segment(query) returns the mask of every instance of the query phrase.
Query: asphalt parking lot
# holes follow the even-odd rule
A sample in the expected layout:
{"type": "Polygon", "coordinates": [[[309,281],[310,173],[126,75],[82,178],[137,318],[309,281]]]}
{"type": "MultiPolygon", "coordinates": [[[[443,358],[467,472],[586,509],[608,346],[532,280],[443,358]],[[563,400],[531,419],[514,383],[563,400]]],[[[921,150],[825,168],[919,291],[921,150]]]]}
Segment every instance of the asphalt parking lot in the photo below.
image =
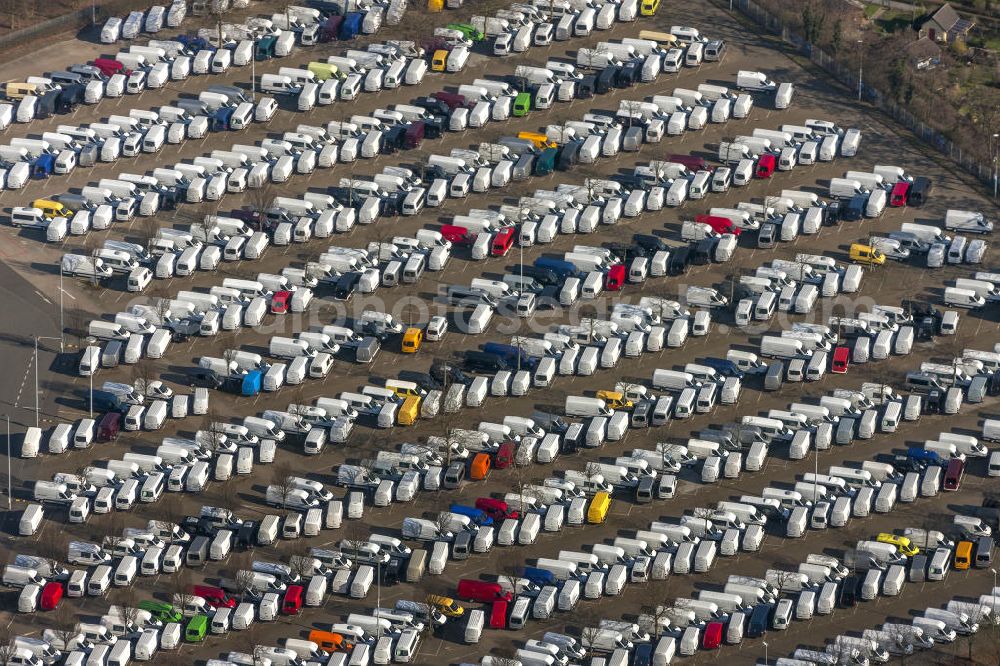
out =
{"type": "MultiPolygon", "coordinates": [[[[645,295],[678,299],[689,285],[718,286],[729,276],[799,252],[826,255],[846,264],[849,244],[912,222],[940,225],[947,208],[981,210],[993,219],[998,209],[969,186],[953,167],[792,59],[775,43],[712,4],[701,2],[682,7],[664,6],[657,17],[505,59],[477,55],[460,74],[431,74],[420,84],[302,113],[283,107],[268,125],[165,147],[163,151],[29,183],[25,190],[0,193],[0,205],[7,209],[125,171],[135,173],[291,130],[299,123],[320,125],[487,76],[512,73],[517,64],[543,64],[549,58],[571,59],[577,48],[683,23],[728,43],[726,59],[588,100],[578,100],[474,131],[447,134],[414,150],[321,170],[269,190],[274,196],[321,190],[348,176],[374,174],[389,165],[419,166],[427,156],[606,110],[613,113],[621,99],[637,100],[702,83],[733,84],[738,70],[755,69],[797,86],[792,106],[780,111],[761,98],[747,120],[714,125],[580,168],[512,184],[503,190],[471,195],[411,217],[385,218],[345,235],[269,249],[261,260],[225,264],[216,272],[155,282],[146,295],[127,294],[119,279],[97,289],[66,277],[64,301],[73,323],[124,311],[130,303],[221,283],[224,277],[246,278],[311,261],[330,244],[358,247],[436,226],[469,209],[495,207],[541,188],[619,174],[672,153],[697,153],[714,162],[719,142],[757,127],[771,128],[819,117],[863,131],[859,155],[797,168],[682,206],[623,220],[588,237],[559,235],[549,244],[523,248],[524,263],[560,254],[580,243],[628,242],[634,233],[652,233],[679,247],[681,222],[714,207],[761,200],[788,188],[824,193],[831,177],[890,163],[935,181],[931,200],[919,209],[891,208],[879,219],[843,223],[770,249],[758,249],[752,234],[744,234],[733,261],[694,267],[686,274],[628,286],[617,298],[632,302],[645,295]]],[[[276,512],[264,504],[264,490],[279,469],[334,485],[339,463],[356,463],[400,444],[540,409],[561,412],[565,397],[613,388],[617,380],[649,385],[653,369],[675,367],[734,349],[757,351],[761,330],[741,331],[723,314],[706,337],[691,337],[683,347],[626,359],[591,376],[559,377],[552,388],[519,397],[489,398],[484,407],[385,431],[357,425],[347,446],[330,446],[318,457],[305,457],[298,438],[281,447],[274,466],[256,465],[252,475],[212,484],[201,494],[171,494],[155,505],[139,505],[129,514],[94,515],[84,526],[67,524],[64,513],[51,512],[41,533],[30,539],[16,537],[17,517],[31,497],[31,482],[133,452],[152,453],[166,435],[188,436],[206,424],[203,418],[170,419],[159,432],[122,433],[117,442],[61,455],[11,460],[15,506],[6,513],[0,551],[5,562],[15,553],[41,552],[46,542],[91,541],[154,518],[178,520],[205,505],[226,506],[248,520],[276,512]]],[[[629,431],[622,441],[516,471],[502,470],[453,492],[420,493],[413,503],[366,509],[365,517],[334,531],[253,551],[252,557],[276,561],[373,530],[397,536],[403,518],[444,510],[448,503],[510,492],[521,482],[530,482],[665,441],[682,443],[696,430],[873,380],[895,385],[922,360],[948,360],[965,347],[990,350],[1000,338],[995,308],[963,314],[958,336],[916,344],[913,354],[853,367],[846,373],[768,393],[751,380],[738,403],[661,428],[629,431]]],[[[891,433],[795,461],[774,450],[763,471],[708,485],[686,469],[675,499],[642,505],[617,497],[608,522],[544,534],[532,546],[496,547],[488,554],[449,564],[443,575],[380,590],[381,606],[430,594],[453,594],[458,578],[488,577],[566,549],[579,550],[692,509],[782,483],[814,468],[882,458],[946,430],[977,435],[982,419],[996,417],[996,397],[953,416],[926,416],[891,433]]],[[[626,587],[622,596],[582,602],[577,609],[515,632],[487,631],[479,645],[465,645],[451,633],[425,641],[418,663],[466,663],[555,629],[572,633],[602,618],[632,618],[649,607],[723,581],[730,572],[761,576],[766,568],[803,562],[807,553],[839,554],[857,539],[909,526],[948,530],[950,514],[981,505],[984,492],[997,490],[982,460],[973,460],[963,489],[853,521],[843,530],[810,531],[803,539],[787,539],[772,525],[761,551],[720,560],[711,572],[626,587]]],[[[106,237],[141,242],[151,227],[140,219],[53,246],[35,232],[0,226],[0,288],[11,299],[0,339],[8,368],[0,396],[14,416],[14,454],[25,425],[34,425],[32,335],[59,335],[59,256],[99,246],[106,237]]],[[[426,273],[420,283],[376,291],[377,305],[356,297],[345,305],[321,289],[307,316],[268,317],[264,326],[175,343],[164,357],[143,367],[182,392],[184,372],[202,356],[221,356],[232,347],[267,355],[268,338],[354,318],[361,310],[380,306],[407,324],[423,325],[431,314],[455,314],[435,298],[441,286],[501,275],[518,265],[518,248],[505,257],[475,262],[460,248],[442,272],[426,273]]],[[[398,337],[388,341],[372,365],[356,365],[340,358],[328,378],[248,398],[212,391],[210,416],[232,420],[348,391],[409,371],[426,372],[433,359],[451,359],[488,341],[508,341],[513,332],[539,332],[588,314],[556,308],[525,322],[513,316],[497,322],[486,335],[470,336],[451,330],[442,342],[425,342],[418,354],[401,354],[398,337]]],[[[946,582],[906,586],[900,596],[870,602],[766,635],[769,659],[847,631],[859,631],[955,597],[977,598],[992,586],[988,570],[953,571],[946,582]]],[[[929,269],[915,262],[868,269],[858,293],[820,301],[809,316],[778,317],[768,324],[773,331],[796,321],[824,322],[829,316],[918,298],[940,305],[944,284],[996,264],[990,252],[983,265],[929,269]]],[[[181,649],[178,663],[192,663],[255,644],[278,644],[376,605],[374,591],[365,601],[330,596],[324,606],[256,627],[251,640],[238,631],[181,649]]],[[[64,355],[53,340],[42,341],[38,368],[42,427],[86,417],[87,379],[76,374],[78,336],[67,334],[64,355]]],[[[34,135],[60,124],[89,122],[131,108],[153,108],[204,88],[206,79],[193,77],[171,88],[77,110],[72,119],[59,117],[9,129],[5,137],[34,135]]],[[[137,579],[133,594],[167,599],[182,582],[218,581],[246,560],[243,554],[184,574],[137,579]]],[[[45,614],[17,615],[17,593],[0,593],[10,632],[37,634],[52,621],[45,614]]],[[[731,658],[747,664],[766,655],[761,640],[690,657],[693,664],[731,658]]],[[[215,209],[186,205],[155,217],[156,226],[181,226],[215,209]]],[[[947,663],[968,648],[961,642],[912,657],[910,663],[947,663]]],[[[289,59],[303,65],[344,49],[337,43],[296,50],[289,59]]],[[[114,598],[66,599],[81,616],[99,617],[114,598]]],[[[999,645],[994,631],[975,645],[976,663],[994,663],[999,645]]],[[[126,365],[99,371],[93,382],[133,380],[136,371],[126,365]]],[[[210,82],[247,86],[251,73],[238,67],[210,82]]],[[[226,195],[219,214],[252,201],[253,194],[226,195]]],[[[74,58],[92,58],[107,48],[74,43],[74,58]]],[[[257,65],[257,76],[288,64],[287,59],[257,65]]],[[[40,61],[66,62],[64,53],[42,53],[40,61]]],[[[593,302],[595,312],[612,306],[608,299],[593,302]]],[[[453,17],[433,14],[434,26],[453,17]]]]}

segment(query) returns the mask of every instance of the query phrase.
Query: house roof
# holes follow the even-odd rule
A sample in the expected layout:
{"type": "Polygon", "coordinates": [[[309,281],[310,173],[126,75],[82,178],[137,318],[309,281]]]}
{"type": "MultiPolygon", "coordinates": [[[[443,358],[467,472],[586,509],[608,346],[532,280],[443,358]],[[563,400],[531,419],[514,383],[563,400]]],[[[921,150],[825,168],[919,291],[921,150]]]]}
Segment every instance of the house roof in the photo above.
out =
{"type": "Polygon", "coordinates": [[[952,30],[962,19],[950,4],[945,3],[929,17],[929,20],[933,20],[945,30],[952,30]]]}
{"type": "Polygon", "coordinates": [[[915,41],[908,44],[905,48],[907,55],[916,60],[922,60],[939,56],[941,52],[941,48],[926,36],[915,41]]]}

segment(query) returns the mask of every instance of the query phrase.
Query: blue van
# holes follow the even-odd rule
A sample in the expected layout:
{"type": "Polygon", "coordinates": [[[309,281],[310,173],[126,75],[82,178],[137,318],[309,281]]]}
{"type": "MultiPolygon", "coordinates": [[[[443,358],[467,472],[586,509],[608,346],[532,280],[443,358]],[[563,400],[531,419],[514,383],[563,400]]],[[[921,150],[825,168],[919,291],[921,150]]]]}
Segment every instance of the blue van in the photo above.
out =
{"type": "Polygon", "coordinates": [[[525,567],[522,573],[522,577],[541,587],[548,585],[556,585],[558,582],[554,574],[548,570],[535,567],[525,567]]]}
{"type": "Polygon", "coordinates": [[[533,370],[540,360],[539,358],[532,357],[525,351],[512,345],[492,342],[488,342],[483,345],[482,352],[495,355],[506,361],[509,366],[513,368],[519,367],[523,369],[533,370]],[[520,356],[520,364],[517,362],[520,356]]]}
{"type": "Polygon", "coordinates": [[[867,203],[868,194],[855,194],[849,201],[841,212],[841,218],[848,221],[860,220],[863,216],[865,207],[867,203]]]}
{"type": "Polygon", "coordinates": [[[541,269],[546,269],[551,271],[561,278],[575,277],[580,278],[585,276],[572,262],[559,259],[544,257],[539,257],[534,262],[534,266],[541,269]]]}
{"type": "Polygon", "coordinates": [[[722,377],[734,377],[742,380],[745,374],[740,370],[736,364],[729,360],[710,357],[702,360],[699,364],[715,369],[722,377]]]}
{"type": "Polygon", "coordinates": [[[769,604],[762,603],[755,605],[749,618],[748,627],[746,634],[747,638],[756,638],[764,635],[769,625],[771,612],[773,607],[769,604]]]}
{"type": "Polygon", "coordinates": [[[493,524],[493,519],[483,511],[474,507],[453,503],[449,508],[450,512],[469,517],[475,525],[485,526],[489,526],[493,524]]]}

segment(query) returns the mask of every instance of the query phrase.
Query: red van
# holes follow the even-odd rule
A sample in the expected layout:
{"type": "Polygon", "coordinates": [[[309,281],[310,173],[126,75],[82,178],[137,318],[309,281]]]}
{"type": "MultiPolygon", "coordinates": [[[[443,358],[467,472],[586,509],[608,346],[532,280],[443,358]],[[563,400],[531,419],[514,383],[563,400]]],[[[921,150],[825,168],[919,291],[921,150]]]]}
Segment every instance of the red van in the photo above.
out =
{"type": "Polygon", "coordinates": [[[847,373],[849,365],[849,361],[850,351],[848,347],[844,346],[839,346],[834,349],[832,360],[831,371],[840,374],[847,373]]]}
{"type": "Polygon", "coordinates": [[[494,601],[491,607],[489,626],[492,629],[507,629],[507,623],[508,602],[503,600],[494,601]]]}
{"type": "Polygon", "coordinates": [[[417,122],[411,123],[407,126],[404,138],[404,147],[407,149],[414,149],[420,146],[425,135],[425,124],[422,120],[417,122]]]}
{"type": "Polygon", "coordinates": [[[299,613],[303,604],[303,598],[304,588],[300,585],[289,585],[285,592],[282,603],[282,613],[286,615],[295,615],[299,613]]]}
{"type": "Polygon", "coordinates": [[[676,163],[684,165],[689,171],[694,172],[702,170],[709,170],[709,166],[706,160],[702,157],[691,155],[672,154],[667,159],[668,162],[676,163]]]}
{"type": "Polygon", "coordinates": [[[965,467],[965,462],[958,458],[953,458],[948,463],[945,473],[943,486],[944,490],[953,491],[957,491],[960,487],[964,475],[965,467]]]}
{"type": "Polygon", "coordinates": [[[514,459],[516,451],[516,447],[514,443],[510,442],[502,442],[493,457],[493,467],[496,469],[505,469],[511,467],[514,463],[514,459]]]}
{"type": "Polygon", "coordinates": [[[515,227],[505,227],[496,233],[492,240],[490,251],[491,255],[497,257],[506,256],[513,244],[515,237],[515,227]]]}
{"type": "Polygon", "coordinates": [[[43,611],[53,610],[57,608],[63,596],[64,591],[62,583],[57,582],[48,582],[43,588],[40,597],[40,606],[43,611]]]}
{"type": "Polygon", "coordinates": [[[458,246],[471,246],[475,242],[476,234],[472,233],[466,227],[445,224],[441,226],[440,233],[445,239],[458,246]]]}
{"type": "Polygon", "coordinates": [[[108,77],[120,73],[127,76],[131,73],[121,62],[113,59],[103,58],[99,58],[94,60],[92,64],[100,70],[103,76],[108,77]]]}
{"type": "Polygon", "coordinates": [[[720,621],[712,621],[706,627],[702,639],[702,649],[715,649],[719,647],[721,643],[724,624],[720,621]]]}
{"type": "Polygon", "coordinates": [[[496,499],[483,497],[476,500],[475,507],[488,515],[496,522],[509,518],[516,520],[520,518],[519,512],[511,510],[505,501],[496,499]]]}
{"type": "Polygon", "coordinates": [[[468,107],[468,102],[463,95],[441,91],[442,92],[437,92],[432,95],[434,98],[442,102],[449,107],[452,111],[458,108],[468,107]]]}
{"type": "Polygon", "coordinates": [[[719,234],[732,234],[738,236],[742,233],[742,229],[735,226],[731,220],[723,217],[708,215],[697,215],[694,222],[706,224],[715,232],[719,234]]]}
{"type": "Polygon", "coordinates": [[[898,181],[893,187],[890,194],[889,202],[889,206],[894,207],[902,207],[906,205],[910,187],[910,183],[907,181],[898,181]]]}
{"type": "Polygon", "coordinates": [[[115,441],[119,434],[121,427],[121,413],[117,412],[109,412],[102,417],[98,424],[97,433],[97,440],[101,442],[115,441]]]}
{"type": "Polygon", "coordinates": [[[271,298],[270,305],[270,312],[273,314],[284,314],[288,312],[289,307],[292,294],[290,291],[282,290],[274,292],[271,298]]]}
{"type": "Polygon", "coordinates": [[[503,601],[510,602],[513,598],[512,594],[506,591],[497,583],[467,579],[460,579],[457,586],[456,596],[460,599],[471,602],[478,602],[491,603],[497,601],[503,601]]]}
{"type": "Polygon", "coordinates": [[[200,585],[196,585],[192,588],[194,594],[203,598],[214,608],[233,608],[237,605],[237,601],[231,597],[221,588],[213,586],[200,585]]]}
{"type": "Polygon", "coordinates": [[[776,159],[774,155],[770,153],[765,153],[758,158],[755,170],[755,176],[758,178],[768,178],[774,173],[776,166],[776,159]]]}
{"type": "Polygon", "coordinates": [[[611,291],[617,291],[622,289],[625,283],[627,275],[624,264],[613,264],[608,270],[605,276],[605,289],[611,291]]]}

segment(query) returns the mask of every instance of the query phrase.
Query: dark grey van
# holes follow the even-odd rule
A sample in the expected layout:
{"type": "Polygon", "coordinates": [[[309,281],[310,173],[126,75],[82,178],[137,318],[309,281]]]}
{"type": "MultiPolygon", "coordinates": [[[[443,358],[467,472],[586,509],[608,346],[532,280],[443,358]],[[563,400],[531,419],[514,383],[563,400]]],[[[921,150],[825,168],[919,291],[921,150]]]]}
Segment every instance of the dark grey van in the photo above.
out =
{"type": "Polygon", "coordinates": [[[706,43],[704,51],[704,59],[706,62],[722,60],[726,52],[726,44],[724,40],[716,40],[706,43]]]}
{"type": "Polygon", "coordinates": [[[836,444],[841,445],[849,445],[854,438],[857,419],[850,417],[841,417],[836,430],[835,439],[836,444]]]}
{"type": "Polygon", "coordinates": [[[909,572],[909,581],[912,583],[921,583],[926,581],[926,573],[928,561],[927,556],[922,553],[919,553],[911,558],[909,572]]]}
{"type": "Polygon", "coordinates": [[[631,428],[647,428],[650,424],[653,407],[653,402],[645,399],[635,406],[631,414],[630,421],[631,428]]]}
{"type": "Polygon", "coordinates": [[[988,379],[985,375],[976,375],[971,381],[967,389],[966,402],[973,403],[981,403],[984,399],[987,393],[988,379]]]}
{"type": "Polygon", "coordinates": [[[185,560],[188,567],[201,567],[208,561],[210,544],[210,539],[206,536],[197,536],[191,543],[186,553],[185,560]]]}
{"type": "Polygon", "coordinates": [[[974,566],[977,568],[987,568],[991,566],[992,558],[993,542],[992,537],[981,537],[976,541],[975,562],[974,566]]]}
{"type": "Polygon", "coordinates": [[[459,488],[465,475],[465,464],[462,462],[457,462],[450,465],[447,469],[444,476],[443,487],[446,489],[454,489],[459,488]]]}
{"type": "Polygon", "coordinates": [[[771,391],[780,390],[783,384],[784,370],[784,363],[781,361],[776,361],[768,365],[764,380],[764,390],[771,391]]]}

